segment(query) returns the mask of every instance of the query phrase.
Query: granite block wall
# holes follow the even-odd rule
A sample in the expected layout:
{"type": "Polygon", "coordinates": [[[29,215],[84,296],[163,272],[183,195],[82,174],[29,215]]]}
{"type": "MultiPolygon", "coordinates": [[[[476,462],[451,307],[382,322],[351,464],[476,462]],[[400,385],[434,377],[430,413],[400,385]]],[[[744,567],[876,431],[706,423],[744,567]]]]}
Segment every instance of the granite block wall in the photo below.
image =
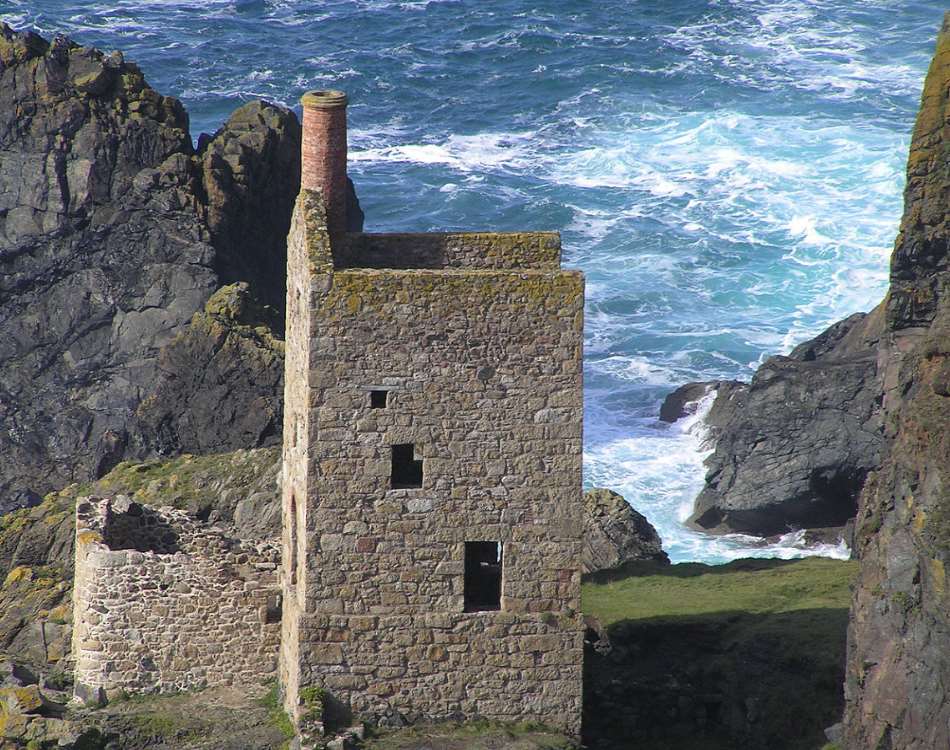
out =
{"type": "Polygon", "coordinates": [[[381,234],[355,233],[342,236],[334,250],[336,268],[352,268],[437,269],[446,268],[469,269],[525,269],[558,270],[560,266],[560,238],[557,232],[482,233],[460,232],[456,233],[427,233],[381,234]]]}
{"type": "MultiPolygon", "coordinates": [[[[461,252],[452,268],[387,270],[346,268],[337,243],[332,253],[320,218],[319,195],[301,195],[289,248],[287,414],[285,449],[284,632],[281,673],[288,708],[306,735],[307,708],[302,687],[321,688],[340,717],[387,721],[483,717],[501,720],[538,720],[577,736],[580,728],[582,644],[580,609],[583,276],[557,269],[559,243],[548,242],[541,256],[516,269],[473,260],[469,268],[461,252]],[[501,600],[496,610],[465,611],[465,544],[486,541],[502,544],[501,600]],[[422,470],[421,487],[393,487],[394,446],[409,445],[422,470]],[[298,324],[309,336],[295,339],[298,324]]],[[[505,257],[511,237],[482,234],[472,258],[505,257]]]]}

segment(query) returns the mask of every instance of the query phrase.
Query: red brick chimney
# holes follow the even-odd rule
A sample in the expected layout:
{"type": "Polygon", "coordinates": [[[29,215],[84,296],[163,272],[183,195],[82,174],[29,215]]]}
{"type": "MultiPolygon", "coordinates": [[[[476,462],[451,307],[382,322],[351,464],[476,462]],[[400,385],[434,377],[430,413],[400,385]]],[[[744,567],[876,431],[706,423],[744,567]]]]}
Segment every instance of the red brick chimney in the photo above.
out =
{"type": "Polygon", "coordinates": [[[330,233],[338,233],[346,231],[347,197],[347,148],[346,115],[347,97],[344,92],[335,90],[308,91],[301,98],[303,115],[301,188],[321,191],[326,205],[328,229],[330,233]]]}

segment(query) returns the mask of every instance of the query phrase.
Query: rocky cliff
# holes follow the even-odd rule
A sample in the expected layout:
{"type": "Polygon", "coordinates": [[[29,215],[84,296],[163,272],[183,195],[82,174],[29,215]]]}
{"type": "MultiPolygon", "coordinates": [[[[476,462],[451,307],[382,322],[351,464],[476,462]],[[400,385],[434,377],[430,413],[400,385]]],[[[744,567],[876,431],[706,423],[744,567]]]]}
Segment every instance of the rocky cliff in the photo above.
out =
{"type": "Polygon", "coordinates": [[[279,396],[279,378],[259,355],[272,347],[238,346],[216,326],[192,319],[222,282],[252,282],[256,299],[278,310],[271,327],[279,334],[284,291],[285,241],[293,200],[298,190],[300,127],[293,112],[258,101],[240,107],[214,136],[201,136],[197,153],[193,147],[186,113],[178,101],[149,88],[140,70],[117,53],[108,55],[61,38],[50,41],[0,25],[0,327],[0,512],[36,503],[49,490],[103,474],[124,458],[177,449],[223,450],[275,442],[279,437],[279,407],[269,406],[263,423],[229,430],[225,420],[214,435],[193,419],[182,425],[188,407],[201,400],[199,392],[222,395],[232,373],[245,368],[243,355],[254,349],[248,371],[264,377],[235,406],[253,403],[262,389],[279,396]],[[172,389],[176,398],[160,413],[141,404],[172,389]],[[186,368],[209,363],[215,364],[200,384],[186,368]]]}
{"type": "Polygon", "coordinates": [[[908,161],[904,213],[891,264],[891,286],[885,302],[885,334],[878,352],[883,388],[884,426],[891,446],[881,467],[870,477],[861,494],[854,549],[861,561],[860,575],[855,589],[849,629],[845,729],[847,749],[929,750],[950,747],[950,589],[947,581],[950,553],[950,283],[950,13],[938,37],[936,53],[927,76],[908,161]]]}

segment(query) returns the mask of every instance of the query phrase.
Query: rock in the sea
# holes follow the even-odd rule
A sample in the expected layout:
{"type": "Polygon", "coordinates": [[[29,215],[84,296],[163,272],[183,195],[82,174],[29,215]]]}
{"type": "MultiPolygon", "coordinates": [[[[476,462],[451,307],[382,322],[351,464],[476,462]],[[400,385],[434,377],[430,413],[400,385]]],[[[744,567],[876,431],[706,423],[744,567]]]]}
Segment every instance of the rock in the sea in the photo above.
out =
{"type": "Polygon", "coordinates": [[[857,314],[830,327],[818,337],[795,348],[788,356],[771,357],[759,368],[750,384],[714,383],[720,390],[706,418],[716,448],[707,460],[706,485],[697,499],[691,522],[704,529],[717,532],[741,532],[765,536],[783,533],[792,528],[819,528],[845,525],[856,513],[857,499],[869,471],[879,467],[885,443],[880,415],[881,387],[877,369],[877,349],[884,318],[881,306],[869,314],[857,314]]]}
{"type": "Polygon", "coordinates": [[[662,542],[655,529],[645,517],[632,508],[622,496],[608,489],[597,488],[584,493],[585,513],[585,533],[582,559],[583,573],[588,573],[620,567],[628,562],[642,560],[670,561],[662,548],[662,542]]]}
{"type": "Polygon", "coordinates": [[[659,417],[661,421],[672,423],[694,413],[699,401],[711,391],[716,385],[711,382],[691,382],[679,387],[666,396],[661,406],[659,417]]]}
{"type": "Polygon", "coordinates": [[[946,126],[950,97],[950,14],[946,16],[927,78],[908,158],[904,213],[892,260],[885,335],[881,352],[886,434],[893,439],[882,467],[866,482],[855,527],[855,551],[862,562],[853,597],[849,628],[844,745],[845,749],[884,748],[891,750],[927,750],[950,747],[950,494],[950,388],[950,225],[950,135],[946,126]]]}
{"type": "MultiPolygon", "coordinates": [[[[0,504],[37,497],[73,481],[101,476],[124,458],[145,456],[149,450],[133,421],[140,403],[157,390],[162,349],[188,328],[191,319],[224,281],[260,282],[259,298],[282,309],[286,231],[299,181],[299,126],[292,112],[259,101],[244,106],[195,154],[185,112],[178,100],[159,94],[147,84],[140,70],[117,53],[107,55],[59,37],[51,43],[30,32],[18,33],[0,23],[0,326],[0,504]]],[[[252,402],[257,385],[251,386],[243,401],[252,402]]],[[[163,362],[166,366],[182,359],[171,353],[163,362]]]]}

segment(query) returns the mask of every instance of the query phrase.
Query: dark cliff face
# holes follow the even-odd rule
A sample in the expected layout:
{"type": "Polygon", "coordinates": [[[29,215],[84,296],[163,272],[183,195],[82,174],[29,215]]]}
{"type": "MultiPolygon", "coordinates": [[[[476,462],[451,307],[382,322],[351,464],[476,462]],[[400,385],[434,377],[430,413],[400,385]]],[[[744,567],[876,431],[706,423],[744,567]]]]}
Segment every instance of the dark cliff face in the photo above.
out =
{"type": "MultiPolygon", "coordinates": [[[[0,511],[37,501],[39,495],[73,481],[101,475],[125,457],[147,455],[151,436],[136,423],[136,410],[157,388],[161,353],[223,282],[250,280],[259,299],[282,310],[286,233],[299,181],[299,126],[292,112],[257,101],[240,108],[213,138],[203,137],[200,155],[193,151],[186,114],[179,102],[150,88],[138,68],[115,53],[108,56],[57,37],[52,43],[0,24],[0,331],[0,511]]],[[[209,448],[253,447],[209,440],[209,448]]],[[[166,357],[164,361],[191,366],[187,358],[166,357]]]]}
{"type": "Polygon", "coordinates": [[[161,456],[172,456],[180,453],[207,454],[278,443],[281,435],[284,358],[284,342],[275,336],[276,324],[274,312],[257,304],[247,283],[224,286],[214,294],[181,333],[160,352],[154,389],[140,404],[135,415],[135,424],[151,450],[161,456]]]}
{"type": "Polygon", "coordinates": [[[862,562],[853,600],[849,633],[846,696],[846,745],[849,749],[926,750],[950,747],[950,592],[947,580],[950,556],[950,298],[946,293],[950,279],[950,132],[946,119],[950,109],[950,13],[938,38],[936,54],[928,74],[910,151],[904,215],[892,260],[890,291],[886,300],[887,330],[879,354],[883,379],[885,428],[893,442],[882,466],[868,481],[862,493],[856,527],[856,551],[862,562]]]}

